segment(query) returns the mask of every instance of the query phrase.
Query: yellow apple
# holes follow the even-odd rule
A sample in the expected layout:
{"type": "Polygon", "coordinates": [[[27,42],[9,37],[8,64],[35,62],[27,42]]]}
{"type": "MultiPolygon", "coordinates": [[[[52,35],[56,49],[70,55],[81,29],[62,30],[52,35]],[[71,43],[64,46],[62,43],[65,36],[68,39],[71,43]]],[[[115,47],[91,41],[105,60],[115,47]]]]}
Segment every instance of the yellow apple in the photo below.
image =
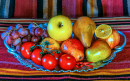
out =
{"type": "Polygon", "coordinates": [[[67,17],[62,15],[57,15],[59,16],[55,16],[50,19],[48,23],[47,30],[50,37],[58,41],[63,41],[67,39],[71,36],[72,32],[72,24],[71,20],[67,17]]]}

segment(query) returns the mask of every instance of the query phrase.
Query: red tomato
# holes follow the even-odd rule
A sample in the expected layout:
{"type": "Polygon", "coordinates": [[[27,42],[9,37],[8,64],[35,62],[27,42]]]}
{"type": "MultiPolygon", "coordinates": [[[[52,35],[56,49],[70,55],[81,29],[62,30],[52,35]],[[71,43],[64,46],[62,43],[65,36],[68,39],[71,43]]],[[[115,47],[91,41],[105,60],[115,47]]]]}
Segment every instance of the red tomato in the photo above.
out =
{"type": "Polygon", "coordinates": [[[47,54],[43,56],[42,59],[42,66],[46,69],[51,70],[55,68],[57,64],[58,64],[56,58],[55,60],[55,56],[54,58],[51,54],[47,54]]]}
{"type": "Polygon", "coordinates": [[[55,51],[51,53],[55,54],[54,55],[54,56],[58,62],[59,57],[63,54],[61,53],[63,52],[57,53],[55,51]]]}
{"type": "Polygon", "coordinates": [[[36,44],[32,42],[27,42],[25,43],[21,46],[21,53],[23,57],[27,59],[31,59],[31,54],[30,56],[31,52],[29,54],[30,48],[31,47],[36,44]]]}
{"type": "Polygon", "coordinates": [[[42,59],[42,57],[40,53],[42,50],[43,49],[36,49],[32,52],[31,57],[31,59],[34,63],[38,65],[42,65],[41,57],[42,59]]]}
{"type": "Polygon", "coordinates": [[[68,54],[66,54],[62,55],[59,59],[59,65],[62,69],[69,70],[73,69],[76,65],[76,61],[74,57],[73,56],[68,54]]]}

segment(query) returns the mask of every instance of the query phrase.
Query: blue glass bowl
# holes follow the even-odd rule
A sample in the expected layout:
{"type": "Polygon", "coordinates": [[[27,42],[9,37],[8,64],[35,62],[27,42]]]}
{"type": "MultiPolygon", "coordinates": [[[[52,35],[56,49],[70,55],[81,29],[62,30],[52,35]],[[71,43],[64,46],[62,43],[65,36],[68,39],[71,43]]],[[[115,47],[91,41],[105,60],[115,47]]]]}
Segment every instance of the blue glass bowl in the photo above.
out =
{"type": "MultiPolygon", "coordinates": [[[[88,66],[84,66],[81,68],[76,68],[76,67],[72,70],[64,70],[59,67],[60,66],[55,66],[57,67],[53,70],[48,70],[43,67],[44,66],[37,65],[32,62],[32,60],[26,59],[20,54],[22,53],[18,53],[13,47],[11,47],[7,44],[6,43],[4,40],[5,47],[6,45],[7,50],[9,53],[14,55],[14,56],[19,62],[27,67],[29,67],[29,68],[43,71],[52,72],[58,72],[56,73],[63,72],[83,72],[92,71],[96,69],[100,69],[99,68],[104,66],[108,64],[113,60],[116,55],[116,53],[117,53],[123,50],[123,48],[126,44],[126,37],[122,32],[118,31],[118,32],[122,37],[123,35],[124,41],[124,43],[120,46],[116,46],[112,51],[111,57],[110,55],[107,59],[101,61],[92,63],[91,65],[93,65],[93,68],[87,67],[88,66]]],[[[74,35],[75,34],[72,34],[72,38],[74,35]]],[[[96,37],[95,38],[96,40],[96,37]]]]}

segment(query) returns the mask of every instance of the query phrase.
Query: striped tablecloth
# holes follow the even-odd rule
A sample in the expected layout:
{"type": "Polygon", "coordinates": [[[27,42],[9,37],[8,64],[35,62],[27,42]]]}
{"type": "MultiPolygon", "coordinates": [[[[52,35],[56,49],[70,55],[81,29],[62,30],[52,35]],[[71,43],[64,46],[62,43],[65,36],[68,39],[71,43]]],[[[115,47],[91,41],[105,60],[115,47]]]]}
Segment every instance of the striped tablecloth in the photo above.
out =
{"type": "MultiPolygon", "coordinates": [[[[110,17],[108,18],[92,18],[96,24],[97,25],[103,24],[107,24],[111,26],[111,27],[120,31],[124,33],[127,39],[127,41],[126,45],[122,51],[117,53],[116,57],[114,58],[112,62],[99,69],[92,71],[76,73],[69,72],[63,73],[55,73],[39,71],[31,69],[21,64],[20,63],[12,54],[8,53],[6,47],[5,47],[2,39],[0,37],[0,79],[7,79],[24,80],[61,80],[65,79],[65,80],[69,79],[76,80],[98,80],[105,79],[109,80],[124,79],[130,79],[130,40],[130,17],[110,17]]],[[[39,24],[39,23],[43,23],[48,22],[48,20],[38,19],[0,19],[0,34],[6,30],[8,26],[14,26],[19,23],[20,24],[21,24],[25,27],[27,27],[29,23],[35,22],[39,24]]],[[[121,37],[120,46],[123,42],[123,37],[121,37]]],[[[70,19],[74,22],[76,20],[74,19],[70,19]]]]}

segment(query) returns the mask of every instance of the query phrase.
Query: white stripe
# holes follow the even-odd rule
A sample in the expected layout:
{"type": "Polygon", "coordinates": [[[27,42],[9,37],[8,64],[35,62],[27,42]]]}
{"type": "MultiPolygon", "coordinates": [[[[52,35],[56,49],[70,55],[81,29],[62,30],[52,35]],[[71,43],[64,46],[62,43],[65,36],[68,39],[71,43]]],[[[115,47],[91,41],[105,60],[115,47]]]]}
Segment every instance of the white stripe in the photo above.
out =
{"type": "Polygon", "coordinates": [[[90,5],[91,1],[92,0],[88,0],[87,3],[87,16],[91,17],[91,8],[90,10],[91,7],[91,3],[90,5]]]}
{"type": "MultiPolygon", "coordinates": [[[[98,11],[97,4],[97,0],[93,0],[93,6],[94,12],[93,17],[98,17],[98,11]]],[[[92,14],[91,11],[91,0],[88,0],[87,5],[87,16],[92,17],[91,14],[92,14]]]]}
{"type": "Polygon", "coordinates": [[[6,0],[4,13],[4,18],[8,18],[9,10],[10,0],[6,0]]]}
{"type": "Polygon", "coordinates": [[[57,14],[57,0],[53,0],[53,5],[52,12],[53,10],[52,14],[53,12],[52,16],[56,16],[57,14]]]}
{"type": "Polygon", "coordinates": [[[48,0],[43,0],[43,18],[48,18],[48,0]]]}

